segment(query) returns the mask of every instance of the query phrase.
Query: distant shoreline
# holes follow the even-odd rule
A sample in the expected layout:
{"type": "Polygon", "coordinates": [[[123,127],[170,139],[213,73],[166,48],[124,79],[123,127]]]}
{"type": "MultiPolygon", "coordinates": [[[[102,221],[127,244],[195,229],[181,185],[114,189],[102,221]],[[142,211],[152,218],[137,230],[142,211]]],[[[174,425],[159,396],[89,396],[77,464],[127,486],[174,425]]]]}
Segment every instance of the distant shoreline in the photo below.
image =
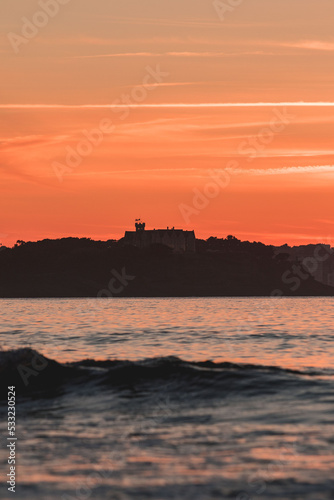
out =
{"type": "Polygon", "coordinates": [[[232,236],[220,239],[214,237],[204,240],[196,239],[195,252],[176,252],[164,244],[153,244],[144,248],[126,244],[122,240],[96,241],[85,238],[68,238],[35,242],[20,242],[12,248],[2,248],[0,255],[0,298],[138,298],[265,297],[277,296],[290,297],[309,297],[334,296],[334,260],[333,249],[324,244],[295,247],[275,247],[256,242],[241,241],[232,236]]]}

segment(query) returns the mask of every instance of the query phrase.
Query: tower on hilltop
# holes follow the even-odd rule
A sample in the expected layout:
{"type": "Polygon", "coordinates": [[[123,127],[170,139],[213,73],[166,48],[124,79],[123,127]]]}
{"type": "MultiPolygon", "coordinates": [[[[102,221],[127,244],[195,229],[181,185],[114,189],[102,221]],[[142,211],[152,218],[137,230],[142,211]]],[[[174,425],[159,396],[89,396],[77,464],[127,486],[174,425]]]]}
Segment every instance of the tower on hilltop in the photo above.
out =
{"type": "Polygon", "coordinates": [[[142,222],[141,219],[135,219],[135,224],[136,230],[137,232],[142,231],[146,230],[145,229],[145,225],[146,226],[145,222],[142,222]]]}
{"type": "Polygon", "coordinates": [[[126,231],[123,239],[122,240],[123,244],[135,246],[141,248],[146,248],[152,246],[150,245],[159,244],[164,245],[170,248],[176,253],[191,252],[195,252],[195,235],[194,231],[188,231],[181,229],[175,229],[174,227],[165,229],[160,229],[146,230],[146,224],[140,219],[135,219],[135,231],[126,231]]]}

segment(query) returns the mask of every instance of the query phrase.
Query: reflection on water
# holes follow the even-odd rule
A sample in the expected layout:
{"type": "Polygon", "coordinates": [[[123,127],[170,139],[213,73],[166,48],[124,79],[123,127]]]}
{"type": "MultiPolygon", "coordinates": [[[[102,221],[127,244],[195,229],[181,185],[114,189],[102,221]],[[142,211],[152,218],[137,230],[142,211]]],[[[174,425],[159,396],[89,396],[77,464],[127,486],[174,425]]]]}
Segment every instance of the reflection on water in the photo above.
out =
{"type": "Polygon", "coordinates": [[[113,299],[109,300],[79,299],[1,300],[0,325],[1,345],[6,348],[30,345],[51,358],[71,361],[86,358],[108,358],[137,359],[173,355],[189,360],[224,360],[257,363],[287,367],[333,367],[334,299],[330,298],[198,298],[182,299],[161,299],[113,299]]]}
{"type": "MultiPolygon", "coordinates": [[[[99,367],[80,364],[70,369],[65,383],[47,386],[47,392],[31,395],[17,403],[19,487],[17,497],[21,499],[51,500],[112,499],[118,500],[147,499],[209,500],[214,499],[261,500],[332,500],[334,487],[332,472],[334,460],[334,443],[333,298],[301,298],[265,299],[259,298],[190,299],[99,299],[1,300],[0,336],[2,347],[12,349],[28,345],[58,362],[92,359],[136,360],[166,356],[177,356],[186,361],[215,360],[216,364],[187,364],[174,359],[146,361],[144,371],[141,363],[105,363],[99,367]],[[256,366],[217,365],[218,361],[250,363],[256,366]],[[297,372],[280,369],[263,369],[260,365],[301,369],[297,372]],[[86,374],[77,380],[72,378],[72,370],[86,374]]],[[[0,434],[6,436],[6,406],[0,406],[0,434]]],[[[0,489],[5,499],[6,486],[2,478],[0,489]]],[[[43,377],[45,370],[35,376],[43,377]]]]}

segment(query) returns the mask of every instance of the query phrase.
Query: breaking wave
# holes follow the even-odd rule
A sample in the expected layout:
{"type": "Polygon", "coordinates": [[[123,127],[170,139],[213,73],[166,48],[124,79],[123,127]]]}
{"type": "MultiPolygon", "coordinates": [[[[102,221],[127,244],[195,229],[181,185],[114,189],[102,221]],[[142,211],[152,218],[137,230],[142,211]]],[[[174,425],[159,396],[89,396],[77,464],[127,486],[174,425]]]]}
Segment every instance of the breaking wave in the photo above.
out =
{"type": "MultiPolygon", "coordinates": [[[[277,392],[288,389],[305,389],[324,382],[324,376],[334,376],[328,371],[303,371],[291,370],[278,367],[247,364],[239,364],[227,362],[217,363],[209,361],[190,362],[174,357],[152,358],[138,361],[120,360],[108,360],[102,361],[91,359],[70,363],[62,363],[48,358],[30,348],[19,349],[0,352],[0,386],[3,390],[9,385],[15,385],[19,395],[39,394],[51,396],[56,389],[75,390],[76,385],[87,386],[88,392],[92,383],[100,390],[112,389],[113,390],[151,388],[190,393],[222,397],[227,393],[241,393],[248,396],[277,392]]],[[[5,392],[1,390],[3,397],[5,392]]]]}

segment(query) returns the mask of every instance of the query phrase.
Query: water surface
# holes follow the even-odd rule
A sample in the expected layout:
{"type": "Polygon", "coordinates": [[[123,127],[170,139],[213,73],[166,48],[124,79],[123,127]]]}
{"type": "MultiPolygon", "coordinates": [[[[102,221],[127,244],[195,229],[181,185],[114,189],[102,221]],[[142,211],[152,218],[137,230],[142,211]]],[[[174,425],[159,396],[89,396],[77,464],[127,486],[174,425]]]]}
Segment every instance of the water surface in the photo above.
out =
{"type": "MultiPolygon", "coordinates": [[[[333,298],[195,298],[194,299],[69,299],[1,300],[0,336],[2,348],[10,351],[0,355],[1,378],[11,384],[18,365],[26,362],[27,352],[16,350],[27,346],[55,361],[51,379],[48,374],[51,364],[30,378],[23,397],[18,401],[19,475],[17,498],[56,499],[90,498],[105,499],[217,499],[333,499],[333,421],[334,397],[333,298]]],[[[5,436],[6,407],[1,405],[0,435],[5,436]]],[[[2,477],[1,492],[6,497],[6,487],[2,477]]]]}

